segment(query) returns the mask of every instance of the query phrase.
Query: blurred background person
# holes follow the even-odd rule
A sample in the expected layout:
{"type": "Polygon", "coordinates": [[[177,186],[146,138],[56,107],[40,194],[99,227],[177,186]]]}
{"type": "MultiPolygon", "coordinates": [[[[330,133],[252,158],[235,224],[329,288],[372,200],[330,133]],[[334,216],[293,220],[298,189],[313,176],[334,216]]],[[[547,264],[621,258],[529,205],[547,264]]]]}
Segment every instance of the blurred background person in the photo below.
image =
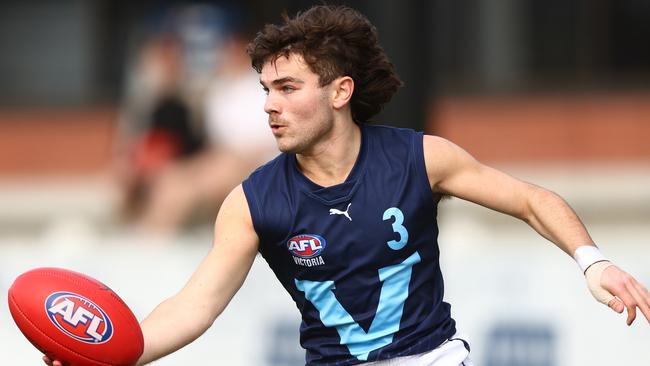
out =
{"type": "Polygon", "coordinates": [[[212,217],[229,191],[239,183],[255,168],[265,162],[277,152],[272,134],[268,131],[267,117],[263,109],[264,97],[256,73],[251,70],[245,51],[245,47],[248,41],[242,34],[231,34],[226,39],[220,51],[224,55],[210,84],[204,102],[204,130],[206,138],[205,146],[202,151],[190,157],[176,161],[166,166],[156,178],[151,187],[147,203],[144,207],[139,223],[142,227],[158,232],[174,232],[196,211],[207,213],[212,217]]]}
{"type": "Polygon", "coordinates": [[[182,45],[173,33],[162,33],[152,37],[144,43],[138,55],[138,59],[129,79],[127,91],[116,140],[117,150],[115,166],[119,184],[123,189],[122,202],[123,210],[127,220],[140,216],[142,210],[148,206],[151,200],[150,193],[165,168],[190,157],[200,150],[202,144],[197,132],[193,128],[191,111],[181,91],[182,73],[182,45]]]}
{"type": "Polygon", "coordinates": [[[273,138],[266,125],[267,117],[263,110],[264,96],[255,72],[250,68],[245,50],[248,39],[240,14],[211,6],[203,5],[174,8],[167,16],[170,29],[156,34],[145,42],[140,52],[140,58],[133,73],[125,102],[122,133],[118,141],[118,172],[124,189],[122,199],[126,221],[134,224],[137,230],[160,234],[176,233],[195,217],[208,218],[214,215],[225,195],[253,169],[271,157],[276,150],[273,138]],[[197,54],[205,54],[201,62],[196,62],[197,54]]]}

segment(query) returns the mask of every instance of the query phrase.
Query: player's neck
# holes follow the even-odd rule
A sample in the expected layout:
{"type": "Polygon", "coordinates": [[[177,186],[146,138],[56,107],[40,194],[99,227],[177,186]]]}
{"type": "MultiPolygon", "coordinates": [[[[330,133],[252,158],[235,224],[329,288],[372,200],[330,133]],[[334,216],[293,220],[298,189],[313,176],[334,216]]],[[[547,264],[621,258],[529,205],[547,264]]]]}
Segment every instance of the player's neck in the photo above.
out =
{"type": "Polygon", "coordinates": [[[344,182],[353,168],[359,154],[361,145],[361,131],[359,126],[350,120],[349,123],[345,123],[334,129],[330,137],[323,141],[308,154],[297,154],[296,156],[299,168],[304,175],[316,184],[325,187],[336,185],[344,182]]]}

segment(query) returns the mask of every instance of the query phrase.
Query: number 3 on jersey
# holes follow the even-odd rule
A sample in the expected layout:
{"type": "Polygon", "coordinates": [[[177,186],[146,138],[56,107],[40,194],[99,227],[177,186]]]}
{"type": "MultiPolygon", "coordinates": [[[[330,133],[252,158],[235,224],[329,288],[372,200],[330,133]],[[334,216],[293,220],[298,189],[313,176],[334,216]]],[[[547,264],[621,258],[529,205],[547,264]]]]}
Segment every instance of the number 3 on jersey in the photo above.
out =
{"type": "Polygon", "coordinates": [[[387,242],[389,247],[394,250],[399,250],[405,247],[408,241],[408,233],[407,229],[403,226],[404,216],[401,210],[395,207],[391,207],[384,212],[383,217],[384,221],[388,220],[392,217],[396,218],[392,225],[394,232],[398,233],[400,237],[399,241],[392,240],[387,242]]]}
{"type": "MultiPolygon", "coordinates": [[[[325,326],[336,328],[341,340],[341,344],[347,346],[351,354],[360,360],[368,360],[369,353],[391,343],[393,339],[393,334],[398,331],[403,312],[404,304],[408,295],[413,265],[420,262],[421,259],[417,251],[401,263],[378,269],[379,278],[382,283],[379,301],[376,313],[368,332],[363,329],[342,306],[334,294],[335,285],[333,281],[324,281],[294,280],[299,291],[305,292],[305,297],[314,305],[319,312],[320,318],[325,326]]],[[[399,241],[392,240],[385,243],[393,250],[399,250],[405,247],[408,241],[408,230],[403,226],[404,216],[400,208],[392,207],[383,212],[383,220],[387,220],[394,216],[395,220],[392,225],[393,231],[399,235],[399,241]]]]}

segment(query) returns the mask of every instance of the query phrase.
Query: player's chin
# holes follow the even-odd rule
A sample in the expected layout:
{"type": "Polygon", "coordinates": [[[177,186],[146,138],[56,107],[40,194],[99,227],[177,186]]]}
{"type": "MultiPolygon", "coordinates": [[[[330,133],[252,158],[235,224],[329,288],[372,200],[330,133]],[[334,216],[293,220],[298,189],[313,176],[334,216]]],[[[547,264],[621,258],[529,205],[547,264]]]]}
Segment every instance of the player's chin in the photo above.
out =
{"type": "Polygon", "coordinates": [[[299,153],[300,148],[296,145],[298,144],[293,143],[287,139],[280,138],[276,138],[276,140],[277,146],[280,151],[284,153],[299,153]]]}

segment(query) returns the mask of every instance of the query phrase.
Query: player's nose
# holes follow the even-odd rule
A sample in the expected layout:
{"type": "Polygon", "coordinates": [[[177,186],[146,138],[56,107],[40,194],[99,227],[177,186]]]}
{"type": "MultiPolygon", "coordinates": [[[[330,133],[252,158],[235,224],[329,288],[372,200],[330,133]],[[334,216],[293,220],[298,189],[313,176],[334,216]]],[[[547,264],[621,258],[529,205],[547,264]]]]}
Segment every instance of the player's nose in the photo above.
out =
{"type": "Polygon", "coordinates": [[[279,114],[281,110],[279,102],[272,94],[273,93],[269,93],[266,97],[264,105],[264,111],[269,114],[270,114],[274,113],[279,114]]]}

